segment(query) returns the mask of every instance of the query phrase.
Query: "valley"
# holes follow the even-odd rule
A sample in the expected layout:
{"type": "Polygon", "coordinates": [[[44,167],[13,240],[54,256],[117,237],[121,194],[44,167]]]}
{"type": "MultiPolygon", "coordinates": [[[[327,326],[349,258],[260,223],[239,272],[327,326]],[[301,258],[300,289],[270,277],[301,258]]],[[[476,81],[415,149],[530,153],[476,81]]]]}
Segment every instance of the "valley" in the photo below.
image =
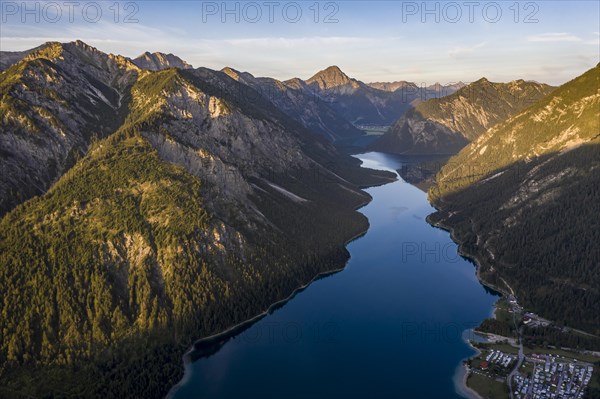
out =
{"type": "Polygon", "coordinates": [[[558,87],[519,78],[502,84],[482,78],[470,83],[424,85],[403,81],[364,83],[332,65],[307,78],[276,79],[234,69],[195,67],[175,54],[146,51],[136,58],[107,53],[79,40],[67,43],[49,42],[26,51],[1,52],[0,78],[0,397],[210,398],[351,398],[376,397],[597,398],[600,364],[600,223],[597,213],[600,161],[600,64],[558,87]]]}

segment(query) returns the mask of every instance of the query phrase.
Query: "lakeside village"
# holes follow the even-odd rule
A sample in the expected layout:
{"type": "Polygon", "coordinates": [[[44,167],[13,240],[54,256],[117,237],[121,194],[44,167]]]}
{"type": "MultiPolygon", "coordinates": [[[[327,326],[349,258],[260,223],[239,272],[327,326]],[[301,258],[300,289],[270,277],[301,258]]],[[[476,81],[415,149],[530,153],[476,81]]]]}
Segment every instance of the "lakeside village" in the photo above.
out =
{"type": "Polygon", "coordinates": [[[485,337],[485,342],[470,342],[480,352],[477,356],[465,361],[467,368],[467,386],[478,393],[483,399],[584,399],[588,387],[600,388],[599,379],[595,374],[600,371],[595,363],[600,361],[600,352],[580,352],[548,346],[544,348],[523,348],[522,335],[523,327],[551,327],[551,322],[532,313],[526,312],[519,306],[515,297],[511,295],[498,301],[493,318],[500,323],[504,322],[519,326],[517,337],[508,337],[487,332],[477,331],[477,334],[485,337]]]}

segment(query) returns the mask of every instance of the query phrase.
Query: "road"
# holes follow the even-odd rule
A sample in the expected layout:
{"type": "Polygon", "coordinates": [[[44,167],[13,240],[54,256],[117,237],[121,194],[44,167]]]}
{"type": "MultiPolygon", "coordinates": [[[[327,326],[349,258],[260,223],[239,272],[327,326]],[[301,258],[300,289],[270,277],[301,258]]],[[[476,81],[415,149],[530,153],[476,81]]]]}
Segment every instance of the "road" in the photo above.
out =
{"type": "MultiPolygon", "coordinates": [[[[524,355],[523,344],[522,339],[523,327],[518,328],[518,323],[516,315],[516,312],[513,312],[513,322],[518,333],[519,350],[518,355],[518,359],[516,364],[512,371],[509,374],[507,378],[507,382],[509,390],[510,399],[514,399],[514,395],[512,385],[514,375],[518,372],[522,364],[525,357],[524,355]]],[[[509,286],[509,289],[513,290],[509,286]]]]}

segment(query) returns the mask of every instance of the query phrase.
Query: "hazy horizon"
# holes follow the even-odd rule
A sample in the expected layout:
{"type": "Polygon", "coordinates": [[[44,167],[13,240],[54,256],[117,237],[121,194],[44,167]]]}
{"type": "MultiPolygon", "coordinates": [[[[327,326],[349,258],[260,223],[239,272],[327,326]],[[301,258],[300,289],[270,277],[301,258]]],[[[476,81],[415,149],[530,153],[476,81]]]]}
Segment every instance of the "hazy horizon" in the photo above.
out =
{"type": "Polygon", "coordinates": [[[521,79],[560,85],[600,63],[599,6],[597,2],[581,1],[567,4],[555,2],[375,2],[353,1],[305,3],[301,2],[216,2],[182,1],[165,4],[158,2],[120,2],[116,3],[80,2],[72,4],[68,2],[3,2],[1,8],[0,45],[1,51],[23,51],[49,41],[65,42],[81,40],[103,51],[134,58],[146,51],[175,54],[194,66],[221,69],[226,66],[258,76],[267,76],[285,80],[297,77],[304,79],[331,65],[337,65],[350,76],[364,82],[390,82],[403,80],[428,85],[436,83],[472,82],[484,77],[492,81],[504,82],[521,79]]]}

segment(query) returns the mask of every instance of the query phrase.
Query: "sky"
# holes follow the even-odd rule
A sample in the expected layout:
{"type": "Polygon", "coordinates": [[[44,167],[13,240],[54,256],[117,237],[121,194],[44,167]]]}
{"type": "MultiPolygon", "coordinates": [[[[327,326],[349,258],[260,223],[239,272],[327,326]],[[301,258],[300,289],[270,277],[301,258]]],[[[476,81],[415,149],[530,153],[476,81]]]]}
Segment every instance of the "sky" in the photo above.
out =
{"type": "Polygon", "coordinates": [[[600,62],[600,1],[458,1],[454,2],[418,1],[177,1],[0,1],[0,51],[25,50],[49,41],[67,42],[79,39],[103,51],[134,58],[145,51],[173,53],[195,66],[219,69],[228,66],[260,76],[268,76],[283,80],[295,77],[306,79],[330,65],[337,65],[350,76],[366,82],[407,80],[421,84],[471,82],[483,77],[502,82],[518,79],[532,80],[558,85],[574,78],[600,62]]]}

